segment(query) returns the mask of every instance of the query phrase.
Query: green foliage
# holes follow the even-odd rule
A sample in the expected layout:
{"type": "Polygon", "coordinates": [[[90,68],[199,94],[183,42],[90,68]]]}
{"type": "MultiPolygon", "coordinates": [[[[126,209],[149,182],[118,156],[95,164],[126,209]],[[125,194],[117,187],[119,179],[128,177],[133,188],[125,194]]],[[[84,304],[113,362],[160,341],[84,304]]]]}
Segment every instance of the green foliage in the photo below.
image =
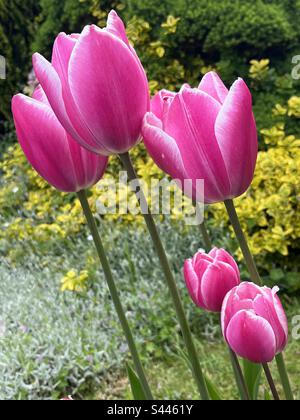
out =
{"type": "Polygon", "coordinates": [[[137,375],[130,365],[128,363],[127,365],[127,370],[129,381],[131,386],[132,394],[134,398],[134,400],[147,400],[147,398],[145,394],[141,383],[137,375]]]}
{"type": "Polygon", "coordinates": [[[90,20],[89,11],[90,1],[66,0],[40,0],[40,8],[41,10],[38,19],[39,25],[33,45],[33,50],[44,54],[48,57],[50,57],[54,40],[56,36],[59,32],[64,32],[68,33],[77,32],[90,20]]]}
{"type": "Polygon", "coordinates": [[[207,377],[205,377],[205,380],[206,384],[209,394],[211,400],[216,400],[218,401],[223,400],[219,391],[212,381],[207,377]]]}
{"type": "Polygon", "coordinates": [[[244,359],[243,362],[243,370],[246,383],[246,384],[248,388],[251,400],[257,400],[259,393],[259,389],[261,380],[262,372],[262,367],[261,365],[252,363],[244,359]]]}
{"type": "Polygon", "coordinates": [[[33,39],[35,27],[35,18],[39,9],[38,3],[34,0],[22,1],[24,0],[0,0],[0,54],[6,58],[7,66],[7,80],[0,80],[0,120],[7,119],[10,117],[10,105],[11,97],[24,84],[27,79],[27,73],[31,64],[31,43],[33,39]]]}
{"type": "Polygon", "coordinates": [[[230,81],[238,75],[244,75],[247,70],[248,63],[253,57],[278,56],[280,64],[286,59],[287,51],[296,46],[300,36],[299,26],[290,22],[295,21],[293,12],[294,8],[299,15],[300,6],[294,4],[293,8],[284,7],[283,2],[276,1],[250,0],[224,0],[220,1],[208,0],[191,0],[165,1],[153,0],[145,2],[141,0],[129,0],[130,8],[125,9],[125,14],[127,18],[133,13],[147,20],[151,25],[157,37],[160,32],[160,23],[169,14],[178,17],[182,17],[178,24],[178,28],[174,37],[172,53],[174,58],[180,59],[186,66],[190,66],[196,57],[201,57],[211,64],[217,64],[226,80],[230,81]]]}
{"type": "MultiPolygon", "coordinates": [[[[77,398],[89,395],[106,380],[129,359],[127,347],[112,305],[110,295],[92,243],[87,240],[88,231],[80,235],[74,235],[58,247],[50,247],[44,256],[31,253],[29,244],[23,243],[30,255],[14,267],[1,258],[0,277],[1,281],[0,300],[1,313],[0,322],[1,347],[0,352],[0,399],[56,399],[69,394],[77,398]],[[61,279],[69,269],[88,270],[91,286],[86,293],[60,292],[61,279]]],[[[149,238],[144,231],[124,230],[106,222],[102,235],[122,296],[122,302],[134,331],[143,361],[162,359],[176,350],[181,338],[170,299],[155,252],[149,244],[149,238]],[[131,258],[121,258],[126,247],[130,251],[131,258]],[[131,263],[136,266],[136,277],[132,277],[131,263]],[[123,244],[116,248],[115,243],[123,244]]],[[[217,317],[202,313],[199,318],[199,310],[192,305],[184,284],[181,270],[182,262],[195,249],[202,245],[196,232],[190,234],[173,231],[166,222],[161,228],[168,247],[178,284],[189,312],[189,318],[194,334],[199,338],[203,335],[214,339],[218,330],[217,317]]],[[[187,377],[192,384],[192,378],[188,372],[187,377]]]]}

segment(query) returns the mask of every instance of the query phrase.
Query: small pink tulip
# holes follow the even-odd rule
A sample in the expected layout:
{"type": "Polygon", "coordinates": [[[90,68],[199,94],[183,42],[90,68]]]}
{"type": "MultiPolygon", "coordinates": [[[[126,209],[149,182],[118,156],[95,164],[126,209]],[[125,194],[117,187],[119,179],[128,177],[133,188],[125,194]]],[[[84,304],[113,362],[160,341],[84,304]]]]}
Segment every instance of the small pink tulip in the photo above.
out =
{"type": "Polygon", "coordinates": [[[167,91],[161,91],[152,100],[151,112],[145,115],[142,133],[147,150],[159,167],[170,176],[183,182],[186,178],[193,181],[193,193],[186,193],[197,200],[196,187],[196,180],[205,180],[205,203],[208,204],[222,201],[240,196],[247,190],[252,181],[256,164],[258,146],[256,125],[252,110],[252,99],[250,91],[243,80],[239,79],[234,83],[229,91],[216,73],[211,72],[205,75],[197,89],[192,89],[188,85],[184,85],[179,93],[174,93],[167,91]]]}
{"type": "Polygon", "coordinates": [[[272,361],[277,354],[283,351],[287,343],[288,337],[288,324],[285,312],[277,295],[279,290],[276,286],[272,289],[265,287],[260,287],[252,283],[244,282],[229,292],[224,299],[221,317],[223,334],[225,339],[234,352],[240,356],[254,363],[266,363],[272,361]]]}
{"type": "Polygon", "coordinates": [[[232,256],[223,249],[214,248],[209,254],[199,252],[191,259],[185,261],[184,270],[184,274],[188,290],[195,304],[203,309],[214,312],[220,312],[224,298],[229,291],[240,283],[240,275],[238,267],[232,256]]]}
{"type": "Polygon", "coordinates": [[[60,124],[52,110],[42,89],[39,87],[34,91],[33,99],[21,94],[15,96],[12,101],[12,109],[18,140],[28,160],[35,170],[49,183],[57,189],[64,192],[77,192],[81,190],[86,189],[98,182],[102,177],[105,171],[108,159],[106,157],[98,156],[84,149],[76,143],[60,124]]]}
{"type": "Polygon", "coordinates": [[[128,151],[141,140],[141,132],[143,117],[150,107],[150,101],[147,77],[139,59],[128,41],[123,23],[114,10],[109,15],[106,29],[101,29],[94,25],[85,26],[81,34],[67,35],[63,33],[59,34],[54,45],[51,64],[38,53],[33,56],[34,70],[54,112],[62,125],[77,142],[92,152],[108,156],[112,154],[120,154],[128,151]]]}

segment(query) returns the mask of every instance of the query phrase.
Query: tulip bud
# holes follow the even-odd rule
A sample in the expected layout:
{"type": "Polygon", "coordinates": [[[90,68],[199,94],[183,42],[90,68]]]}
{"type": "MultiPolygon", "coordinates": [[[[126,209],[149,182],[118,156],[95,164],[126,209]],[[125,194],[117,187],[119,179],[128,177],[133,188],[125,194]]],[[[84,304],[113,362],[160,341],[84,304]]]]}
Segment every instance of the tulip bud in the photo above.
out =
{"type": "Polygon", "coordinates": [[[185,261],[184,270],[185,281],[190,294],[194,302],[197,306],[209,311],[216,312],[220,312],[224,298],[229,291],[240,283],[240,275],[238,267],[235,261],[229,253],[222,249],[215,248],[208,254],[199,252],[191,259],[185,261]]]}
{"type": "Polygon", "coordinates": [[[279,290],[276,286],[272,289],[265,287],[260,287],[252,283],[244,282],[229,292],[226,296],[223,303],[221,317],[223,334],[225,339],[233,351],[240,356],[254,363],[264,363],[271,362],[277,354],[283,351],[287,343],[288,337],[288,325],[287,318],[281,303],[277,295],[279,290]]]}

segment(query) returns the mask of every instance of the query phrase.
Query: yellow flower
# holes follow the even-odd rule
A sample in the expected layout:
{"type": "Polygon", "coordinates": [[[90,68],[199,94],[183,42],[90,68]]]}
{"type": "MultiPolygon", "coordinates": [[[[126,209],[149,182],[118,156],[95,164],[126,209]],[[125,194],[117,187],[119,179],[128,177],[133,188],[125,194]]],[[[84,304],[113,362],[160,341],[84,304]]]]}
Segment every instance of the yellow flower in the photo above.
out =
{"type": "Polygon", "coordinates": [[[174,16],[170,15],[167,18],[166,22],[162,23],[161,27],[165,29],[167,33],[176,33],[177,27],[177,25],[180,20],[180,18],[175,18],[174,16]]]}
{"type": "Polygon", "coordinates": [[[300,118],[300,97],[294,96],[290,98],[288,102],[288,114],[289,116],[293,116],[297,118],[300,118]]]}
{"type": "Polygon", "coordinates": [[[265,79],[268,75],[269,69],[270,60],[268,59],[263,59],[261,60],[251,60],[250,63],[251,65],[249,73],[250,77],[254,80],[261,81],[265,79]]]}
{"type": "Polygon", "coordinates": [[[87,288],[86,283],[89,277],[88,272],[89,271],[84,270],[79,273],[73,270],[72,270],[67,273],[65,277],[62,278],[61,283],[61,291],[63,292],[67,291],[78,292],[82,292],[86,291],[87,288]]]}

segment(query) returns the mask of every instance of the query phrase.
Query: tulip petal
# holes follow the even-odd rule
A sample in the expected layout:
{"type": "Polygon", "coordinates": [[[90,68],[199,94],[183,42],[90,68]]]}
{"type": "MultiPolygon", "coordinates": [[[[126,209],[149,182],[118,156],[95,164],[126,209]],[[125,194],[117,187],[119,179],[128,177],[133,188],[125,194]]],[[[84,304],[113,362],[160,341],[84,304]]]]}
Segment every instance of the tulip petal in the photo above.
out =
{"type": "Polygon", "coordinates": [[[232,350],[241,357],[242,357],[254,363],[266,363],[270,362],[274,359],[276,352],[276,339],[272,327],[265,319],[254,314],[252,311],[242,310],[235,314],[231,320],[227,328],[226,335],[228,343],[232,350]]]}
{"type": "Polygon", "coordinates": [[[88,151],[82,147],[76,142],[67,134],[67,139],[69,146],[69,150],[71,154],[76,176],[78,188],[79,190],[86,189],[96,184],[103,176],[105,172],[108,162],[108,158],[103,156],[97,155],[88,151]]]}
{"type": "Polygon", "coordinates": [[[278,318],[279,321],[285,333],[286,338],[286,342],[288,338],[288,320],[286,314],[286,313],[278,296],[277,297],[277,293],[276,286],[272,291],[272,293],[274,301],[274,305],[278,318]]]}
{"type": "Polygon", "coordinates": [[[197,270],[197,266],[202,263],[203,260],[208,262],[213,263],[214,260],[213,259],[211,256],[201,251],[198,251],[193,258],[193,264],[196,268],[197,270]]]}
{"type": "Polygon", "coordinates": [[[47,97],[41,86],[42,85],[38,85],[34,91],[32,95],[32,98],[38,101],[43,103],[48,106],[50,106],[49,102],[48,101],[47,97]]]}
{"type": "Polygon", "coordinates": [[[71,192],[77,189],[77,185],[74,185],[75,171],[72,163],[70,157],[69,149],[65,131],[58,121],[50,108],[42,103],[22,95],[18,95],[13,98],[12,107],[17,134],[20,144],[28,160],[37,172],[52,185],[56,188],[67,192],[71,192]]]}
{"type": "Polygon", "coordinates": [[[162,123],[153,113],[147,113],[145,116],[142,132],[145,145],[150,155],[159,168],[169,175],[174,179],[178,179],[182,181],[186,178],[186,174],[178,147],[174,139],[166,134],[162,129],[162,123]]]}
{"type": "Polygon", "coordinates": [[[221,312],[221,321],[222,331],[226,340],[226,333],[227,327],[231,319],[235,314],[241,310],[245,309],[246,310],[250,310],[254,311],[253,306],[253,301],[250,299],[240,299],[237,292],[240,286],[233,288],[226,296],[224,299],[221,312]]]}
{"type": "Polygon", "coordinates": [[[106,145],[111,154],[118,154],[125,153],[141,139],[141,131],[143,118],[148,109],[149,97],[148,88],[145,82],[145,76],[132,53],[122,41],[109,33],[94,26],[84,28],[72,54],[69,66],[69,84],[75,104],[91,132],[96,137],[99,144],[106,145]]]}
{"type": "Polygon", "coordinates": [[[13,98],[12,104],[12,108],[18,139],[23,150],[27,158],[36,171],[48,182],[59,190],[66,192],[76,192],[84,188],[88,188],[99,180],[103,175],[107,162],[105,158],[97,156],[88,152],[83,149],[72,139],[67,134],[57,119],[51,108],[47,105],[34,99],[22,95],[18,95],[13,98]]]}
{"type": "Polygon", "coordinates": [[[232,305],[234,301],[238,300],[236,293],[237,287],[236,287],[232,289],[232,290],[228,292],[223,301],[223,302],[221,310],[221,328],[224,337],[227,341],[226,334],[227,327],[231,319],[233,314],[232,309],[232,305]]]}
{"type": "Polygon", "coordinates": [[[202,278],[206,269],[214,262],[207,258],[203,254],[201,258],[193,259],[193,265],[196,273],[199,278],[202,278]]]}
{"type": "MultiPolygon", "coordinates": [[[[108,14],[107,24],[106,28],[103,30],[105,30],[116,36],[124,42],[131,52],[135,58],[140,68],[142,73],[144,76],[144,80],[147,87],[148,89],[148,82],[144,69],[138,56],[135,50],[131,45],[128,39],[125,26],[122,20],[118,15],[115,10],[113,10],[108,14]]],[[[150,106],[150,96],[148,96],[147,110],[149,110],[150,106]]]]}
{"type": "Polygon", "coordinates": [[[75,37],[69,36],[64,33],[60,33],[57,37],[55,41],[52,54],[52,58],[51,62],[59,77],[63,86],[68,86],[68,71],[69,61],[73,50],[77,41],[75,37]]]}
{"type": "Polygon", "coordinates": [[[201,286],[201,293],[205,306],[211,311],[220,313],[224,299],[228,292],[234,288],[238,284],[238,280],[236,274],[234,270],[230,265],[221,263],[212,263],[214,264],[209,264],[202,277],[201,286]]]}
{"type": "Polygon", "coordinates": [[[79,36],[67,35],[64,33],[60,33],[57,37],[54,44],[52,59],[52,64],[60,79],[62,88],[62,94],[67,114],[73,129],[70,133],[76,136],[78,142],[84,147],[93,152],[97,153],[102,151],[106,151],[102,154],[109,154],[103,145],[99,146],[95,137],[90,131],[85,122],[84,119],[74,101],[70,90],[68,78],[69,62],[79,36]]]}
{"type": "Polygon", "coordinates": [[[206,307],[201,296],[200,289],[201,289],[200,282],[200,281],[194,269],[191,259],[185,261],[184,266],[184,276],[189,293],[196,306],[206,309],[206,307]]]}
{"type": "Polygon", "coordinates": [[[205,200],[207,204],[224,200],[230,192],[230,186],[228,176],[218,144],[215,137],[214,130],[215,121],[221,108],[220,104],[207,94],[196,89],[192,89],[184,88],[181,93],[177,94],[170,106],[166,120],[164,122],[164,129],[166,133],[175,139],[180,151],[184,165],[188,175],[192,180],[203,179],[205,183],[205,200]]]}
{"type": "Polygon", "coordinates": [[[161,90],[152,98],[151,103],[151,112],[158,118],[162,121],[163,121],[164,114],[166,110],[164,104],[166,100],[174,98],[176,94],[173,92],[166,90],[161,90]]]}
{"type": "Polygon", "coordinates": [[[275,305],[275,298],[271,289],[267,288],[262,288],[264,295],[258,295],[254,301],[254,307],[256,314],[265,318],[269,322],[273,329],[276,339],[276,343],[277,353],[282,352],[285,347],[287,343],[287,338],[288,334],[287,329],[287,321],[285,313],[280,302],[279,302],[281,307],[280,316],[283,321],[283,325],[279,318],[276,310],[276,306],[278,309],[278,304],[275,305]]]}
{"type": "MultiPolygon", "coordinates": [[[[60,78],[54,67],[43,57],[37,53],[33,57],[33,64],[36,75],[57,118],[63,126],[76,141],[93,152],[97,152],[98,148],[92,135],[84,125],[81,118],[72,101],[72,98],[67,86],[63,86],[60,78]],[[73,118],[71,123],[70,114],[73,118]],[[67,105],[68,111],[66,108],[67,105]]],[[[60,45],[62,44],[57,44],[57,49],[60,45]]]]}
{"type": "Polygon", "coordinates": [[[62,87],[60,79],[57,73],[54,68],[44,57],[37,53],[33,55],[33,65],[35,73],[44,91],[53,110],[58,118],[66,129],[72,131],[73,128],[67,115],[62,95],[62,87]]]}
{"type": "Polygon", "coordinates": [[[130,48],[130,45],[127,36],[125,26],[122,20],[118,15],[115,10],[111,10],[108,16],[106,30],[119,38],[130,48]]]}
{"type": "Polygon", "coordinates": [[[240,300],[247,299],[255,300],[256,296],[261,294],[261,287],[260,287],[254,283],[250,282],[244,282],[240,284],[236,292],[240,300]]]}
{"type": "Polygon", "coordinates": [[[216,137],[225,163],[231,186],[231,196],[236,197],[242,195],[249,187],[253,179],[258,150],[258,139],[255,121],[252,110],[252,99],[251,94],[246,84],[242,79],[238,79],[232,86],[228,95],[216,120],[215,129],[216,137]]]}
{"type": "Polygon", "coordinates": [[[228,264],[234,269],[236,273],[238,278],[240,279],[240,272],[237,264],[235,260],[228,252],[223,249],[214,248],[214,249],[210,251],[209,255],[215,260],[224,262],[228,264]]]}
{"type": "Polygon", "coordinates": [[[223,104],[229,92],[227,88],[217,73],[212,71],[206,74],[205,74],[200,83],[199,88],[201,91],[205,92],[211,96],[215,99],[221,104],[223,104]]]}

